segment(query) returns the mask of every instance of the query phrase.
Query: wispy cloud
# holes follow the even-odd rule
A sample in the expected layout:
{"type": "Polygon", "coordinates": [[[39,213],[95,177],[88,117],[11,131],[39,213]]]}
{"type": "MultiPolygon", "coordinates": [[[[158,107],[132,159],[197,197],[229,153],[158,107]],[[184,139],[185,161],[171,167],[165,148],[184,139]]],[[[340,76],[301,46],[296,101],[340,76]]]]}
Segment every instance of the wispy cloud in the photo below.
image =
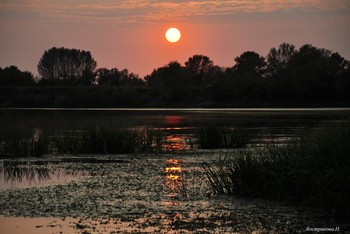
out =
{"type": "Polygon", "coordinates": [[[40,20],[50,20],[56,22],[70,22],[68,23],[82,22],[89,23],[100,22],[121,23],[119,24],[161,21],[185,21],[192,17],[221,16],[248,13],[265,13],[277,11],[286,11],[298,9],[304,11],[323,12],[321,11],[341,10],[350,11],[350,1],[346,0],[311,0],[307,1],[301,0],[226,0],[222,1],[206,0],[181,1],[169,0],[165,1],[155,0],[76,0],[33,0],[29,1],[21,0],[0,0],[0,18],[28,18],[40,20]]]}

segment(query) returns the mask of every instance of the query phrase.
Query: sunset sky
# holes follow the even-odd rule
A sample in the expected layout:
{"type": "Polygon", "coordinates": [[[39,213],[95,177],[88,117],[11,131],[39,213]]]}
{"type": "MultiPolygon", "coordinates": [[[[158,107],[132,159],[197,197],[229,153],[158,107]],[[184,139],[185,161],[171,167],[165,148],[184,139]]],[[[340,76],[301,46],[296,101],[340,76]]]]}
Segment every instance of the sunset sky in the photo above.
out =
{"type": "Polygon", "coordinates": [[[298,48],[305,43],[339,52],[345,59],[350,59],[350,0],[344,0],[225,0],[221,1],[207,0],[186,1],[182,0],[168,0],[164,1],[152,0],[5,0],[0,0],[0,67],[15,65],[22,69],[37,74],[37,64],[44,51],[52,47],[76,48],[90,51],[100,67],[126,69],[142,76],[151,73],[153,69],[164,65],[175,59],[183,64],[193,54],[203,54],[212,59],[215,64],[228,67],[234,65],[234,58],[246,51],[251,50],[265,56],[271,47],[276,47],[284,41],[293,44],[298,48]],[[165,38],[165,31],[171,27],[176,27],[181,30],[182,37],[178,43],[169,43],[165,38]]]}

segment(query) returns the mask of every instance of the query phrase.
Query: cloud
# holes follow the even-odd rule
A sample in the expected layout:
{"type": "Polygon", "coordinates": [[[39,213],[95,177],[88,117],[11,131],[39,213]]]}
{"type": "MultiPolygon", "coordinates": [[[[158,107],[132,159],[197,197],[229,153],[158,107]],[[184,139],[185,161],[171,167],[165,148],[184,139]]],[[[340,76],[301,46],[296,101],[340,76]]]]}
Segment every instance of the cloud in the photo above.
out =
{"type": "Polygon", "coordinates": [[[162,21],[185,21],[191,18],[196,17],[201,18],[215,16],[222,16],[223,19],[228,15],[251,13],[266,13],[278,11],[288,11],[297,9],[307,12],[319,12],[337,10],[341,9],[350,12],[350,1],[346,0],[337,0],[329,1],[311,0],[307,1],[301,0],[226,0],[222,1],[206,0],[195,0],[191,1],[179,0],[168,0],[164,1],[156,0],[77,0],[73,1],[69,0],[33,0],[29,1],[19,0],[0,0],[0,18],[27,18],[40,20],[51,21],[58,23],[109,23],[117,23],[121,24],[147,22],[162,21]]]}

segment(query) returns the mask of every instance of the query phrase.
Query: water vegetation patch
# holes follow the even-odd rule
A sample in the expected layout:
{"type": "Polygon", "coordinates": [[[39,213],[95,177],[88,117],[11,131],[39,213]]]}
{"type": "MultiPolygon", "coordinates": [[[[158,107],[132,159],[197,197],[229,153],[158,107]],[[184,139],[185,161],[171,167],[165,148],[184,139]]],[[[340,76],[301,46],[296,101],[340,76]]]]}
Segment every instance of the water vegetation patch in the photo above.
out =
{"type": "Polygon", "coordinates": [[[163,138],[159,131],[154,129],[143,129],[139,130],[127,129],[111,129],[92,127],[85,131],[73,134],[69,131],[61,131],[54,139],[54,145],[58,153],[79,154],[109,154],[130,153],[134,153],[157,152],[161,151],[161,146],[163,138]]]}
{"type": "Polygon", "coordinates": [[[345,121],[332,124],[317,130],[312,136],[300,139],[283,146],[274,145],[262,149],[248,150],[240,150],[232,152],[214,163],[208,164],[203,164],[203,168],[206,173],[206,180],[213,192],[220,194],[233,194],[245,197],[260,197],[269,199],[290,201],[298,204],[318,207],[335,214],[340,217],[350,217],[350,200],[348,194],[350,194],[350,121],[345,121]]]}
{"type": "Polygon", "coordinates": [[[5,137],[1,143],[0,141],[0,156],[7,157],[40,157],[49,152],[49,141],[48,136],[44,133],[33,133],[35,134],[13,132],[5,137]]]}
{"type": "Polygon", "coordinates": [[[243,148],[247,146],[251,141],[253,137],[252,133],[245,129],[241,129],[237,128],[233,129],[224,127],[217,127],[212,126],[208,127],[199,128],[195,134],[195,138],[199,148],[204,149],[232,148],[243,148]]]}
{"type": "Polygon", "coordinates": [[[166,139],[159,129],[111,129],[96,127],[91,127],[84,130],[60,130],[49,134],[42,131],[39,133],[13,133],[4,135],[0,141],[0,156],[7,158],[41,157],[47,154],[69,154],[73,155],[86,154],[105,154],[136,153],[163,152],[166,139]]]}
{"type": "MultiPolygon", "coordinates": [[[[138,158],[130,158],[126,155],[109,155],[95,156],[96,161],[84,162],[76,161],[66,162],[66,157],[52,160],[61,161],[52,165],[52,171],[61,168],[69,172],[81,171],[94,173],[67,181],[44,186],[35,186],[27,188],[0,190],[0,215],[10,216],[45,217],[52,217],[69,220],[69,217],[80,217],[78,225],[74,224],[78,231],[95,232],[92,228],[97,228],[108,220],[116,233],[126,231],[117,227],[126,227],[135,232],[158,232],[235,233],[250,233],[256,231],[276,233],[292,233],[301,232],[307,227],[332,226],[339,226],[333,219],[322,213],[318,213],[302,207],[281,206],[273,202],[236,198],[224,195],[206,196],[208,192],[207,186],[202,179],[205,174],[200,168],[201,163],[208,160],[208,155],[199,153],[180,155],[169,154],[157,155],[150,153],[138,158]],[[91,223],[91,219],[102,221],[96,227],[91,223]],[[100,160],[107,160],[109,163],[95,163],[100,160]]],[[[33,166],[40,166],[36,160],[33,166]]],[[[24,166],[26,159],[19,166],[24,166]]]]}
{"type": "Polygon", "coordinates": [[[205,149],[232,148],[243,148],[248,146],[254,136],[246,130],[242,129],[234,129],[218,127],[214,127],[200,128],[196,129],[194,134],[188,133],[186,136],[170,134],[163,129],[151,128],[143,128],[139,129],[125,128],[110,129],[103,127],[92,126],[79,130],[72,129],[68,130],[58,130],[52,133],[41,131],[30,134],[28,133],[5,135],[0,142],[0,155],[6,157],[14,158],[27,157],[41,157],[47,154],[69,154],[73,155],[86,154],[117,154],[148,153],[159,153],[188,150],[196,148],[205,149]]]}

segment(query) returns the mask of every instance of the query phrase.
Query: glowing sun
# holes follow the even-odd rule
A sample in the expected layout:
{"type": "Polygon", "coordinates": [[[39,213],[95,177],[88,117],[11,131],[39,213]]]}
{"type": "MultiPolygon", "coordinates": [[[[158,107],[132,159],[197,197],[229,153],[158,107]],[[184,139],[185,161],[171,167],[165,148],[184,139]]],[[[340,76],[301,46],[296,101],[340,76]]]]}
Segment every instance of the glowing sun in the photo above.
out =
{"type": "Polygon", "coordinates": [[[172,43],[174,43],[178,41],[179,41],[179,40],[181,36],[181,35],[180,31],[176,28],[169,28],[166,32],[165,36],[168,41],[172,43]]]}

